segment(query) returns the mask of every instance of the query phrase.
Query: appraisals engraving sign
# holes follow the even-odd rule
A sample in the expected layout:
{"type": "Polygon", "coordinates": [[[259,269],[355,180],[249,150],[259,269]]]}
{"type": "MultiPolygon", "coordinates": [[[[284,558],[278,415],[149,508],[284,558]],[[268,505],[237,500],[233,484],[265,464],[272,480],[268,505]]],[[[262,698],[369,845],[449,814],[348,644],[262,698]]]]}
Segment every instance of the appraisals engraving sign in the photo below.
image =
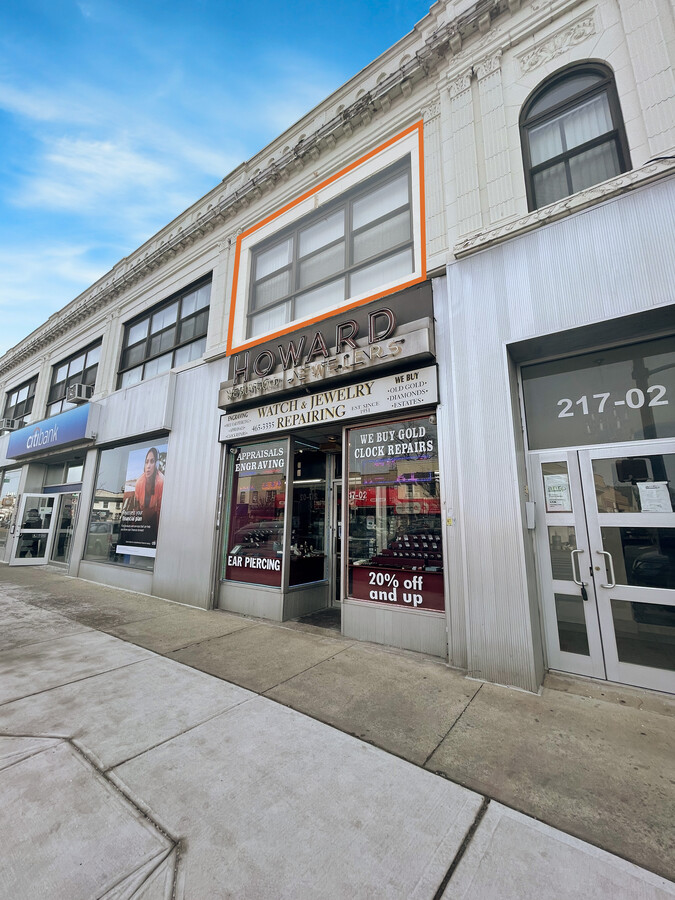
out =
{"type": "Polygon", "coordinates": [[[436,366],[426,367],[376,379],[369,379],[317,393],[312,393],[281,401],[268,403],[248,410],[221,415],[219,441],[224,442],[274,432],[287,431],[322,423],[347,421],[356,418],[436,403],[438,399],[436,366]]]}

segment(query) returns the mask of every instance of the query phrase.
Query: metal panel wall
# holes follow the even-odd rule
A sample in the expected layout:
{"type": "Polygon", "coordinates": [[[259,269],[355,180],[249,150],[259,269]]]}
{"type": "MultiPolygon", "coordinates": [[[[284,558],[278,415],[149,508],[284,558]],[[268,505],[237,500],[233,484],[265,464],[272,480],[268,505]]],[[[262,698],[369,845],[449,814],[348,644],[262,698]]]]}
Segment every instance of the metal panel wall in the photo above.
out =
{"type": "Polygon", "coordinates": [[[166,471],[152,593],[172,600],[205,608],[209,608],[214,575],[213,568],[219,561],[219,549],[214,552],[216,541],[215,525],[219,485],[220,445],[218,441],[219,412],[217,404],[219,386],[226,376],[226,359],[175,374],[175,395],[166,471]]]}
{"type": "MultiPolygon", "coordinates": [[[[171,428],[175,386],[176,373],[169,372],[164,375],[155,377],[128,388],[115,392],[100,402],[101,412],[97,444],[118,443],[134,437],[171,428]]],[[[217,401],[217,391],[212,405],[217,401]]]]}
{"type": "MultiPolygon", "coordinates": [[[[675,181],[654,184],[452,264],[447,268],[450,320],[449,349],[452,361],[453,422],[464,553],[468,671],[474,676],[536,691],[540,680],[539,634],[531,602],[532,543],[523,527],[526,475],[514,428],[514,394],[507,343],[611,319],[671,303],[675,271],[673,236],[675,232],[675,181]]],[[[448,367],[441,366],[441,377],[449,378],[448,367]]]]}

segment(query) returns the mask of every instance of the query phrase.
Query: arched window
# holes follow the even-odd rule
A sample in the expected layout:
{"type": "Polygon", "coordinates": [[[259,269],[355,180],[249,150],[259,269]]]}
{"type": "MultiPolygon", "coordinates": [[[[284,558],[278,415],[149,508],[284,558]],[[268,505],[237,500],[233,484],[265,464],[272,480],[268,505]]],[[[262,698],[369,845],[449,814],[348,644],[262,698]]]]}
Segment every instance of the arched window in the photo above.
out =
{"type": "Polygon", "coordinates": [[[608,67],[597,63],[583,63],[569,67],[554,75],[537,88],[525,104],[520,117],[520,125],[529,209],[536,209],[610,178],[631,168],[630,159],[614,78],[608,67]]]}

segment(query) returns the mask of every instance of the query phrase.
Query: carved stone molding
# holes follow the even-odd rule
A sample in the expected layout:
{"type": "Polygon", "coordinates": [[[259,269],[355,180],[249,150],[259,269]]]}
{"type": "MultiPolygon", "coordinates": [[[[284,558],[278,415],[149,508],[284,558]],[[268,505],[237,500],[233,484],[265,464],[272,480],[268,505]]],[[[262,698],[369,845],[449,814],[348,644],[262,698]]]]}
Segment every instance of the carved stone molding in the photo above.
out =
{"type": "Polygon", "coordinates": [[[596,33],[595,14],[591,12],[578,19],[569,25],[555,33],[526,51],[517,56],[522,72],[529,72],[565,53],[574,46],[596,33]]]}
{"type": "Polygon", "coordinates": [[[620,175],[541,208],[498,227],[475,234],[457,243],[453,249],[455,258],[460,258],[530,231],[536,228],[567,216],[598,203],[675,173],[675,164],[670,158],[651,162],[640,168],[620,175]]]}
{"type": "Polygon", "coordinates": [[[464,73],[450,81],[448,85],[448,88],[451,99],[454,99],[464,92],[470,89],[472,73],[473,69],[468,69],[464,73]]]}
{"type": "Polygon", "coordinates": [[[425,124],[440,116],[441,108],[440,99],[436,99],[430,103],[420,111],[425,124]]]}
{"type": "Polygon", "coordinates": [[[502,53],[501,50],[496,53],[481,60],[474,68],[478,79],[480,80],[489,75],[499,70],[501,66],[501,61],[502,53]]]}

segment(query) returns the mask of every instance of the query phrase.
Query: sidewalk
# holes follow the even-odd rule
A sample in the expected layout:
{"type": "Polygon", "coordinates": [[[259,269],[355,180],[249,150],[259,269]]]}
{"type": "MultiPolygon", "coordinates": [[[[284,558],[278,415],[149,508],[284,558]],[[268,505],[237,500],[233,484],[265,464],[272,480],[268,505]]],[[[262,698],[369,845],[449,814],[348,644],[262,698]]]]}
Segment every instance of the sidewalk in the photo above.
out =
{"type": "Polygon", "coordinates": [[[301,623],[270,624],[216,611],[206,612],[69,578],[51,570],[0,568],[0,792],[5,813],[0,824],[0,892],[11,898],[221,898],[501,898],[675,898],[675,860],[672,825],[675,820],[675,766],[673,748],[674,700],[636,690],[621,690],[573,679],[551,678],[540,696],[470,681],[433,659],[347,640],[338,633],[301,623]]]}

